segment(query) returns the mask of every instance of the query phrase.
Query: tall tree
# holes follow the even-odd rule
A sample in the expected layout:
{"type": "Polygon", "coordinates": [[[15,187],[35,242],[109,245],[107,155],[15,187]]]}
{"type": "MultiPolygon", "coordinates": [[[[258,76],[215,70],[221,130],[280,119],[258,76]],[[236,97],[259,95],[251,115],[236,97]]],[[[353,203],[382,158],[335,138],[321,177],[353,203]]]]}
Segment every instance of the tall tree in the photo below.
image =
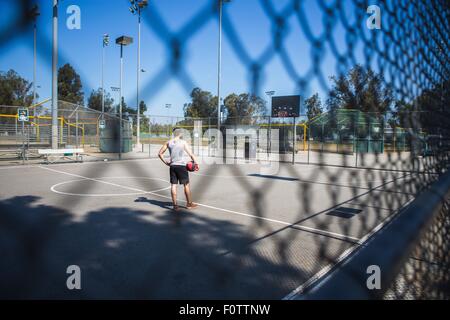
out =
{"type": "Polygon", "coordinates": [[[147,106],[145,102],[144,101],[140,101],[139,107],[140,113],[141,115],[145,113],[146,111],[147,113],[147,106]]]}
{"type": "Polygon", "coordinates": [[[246,93],[244,93],[239,95],[235,94],[230,94],[225,98],[224,103],[226,114],[226,119],[225,123],[228,124],[238,123],[241,124],[252,124],[256,122],[255,117],[262,116],[266,115],[267,111],[266,105],[264,100],[259,97],[246,93]]]}
{"type": "Polygon", "coordinates": [[[149,127],[150,121],[149,123],[149,118],[144,115],[145,112],[147,112],[147,106],[144,101],[140,101],[140,115],[141,113],[140,120],[140,131],[143,132],[149,132],[149,127]]]}
{"type": "Polygon", "coordinates": [[[422,91],[418,97],[412,101],[408,103],[402,100],[396,101],[395,107],[391,117],[387,120],[392,127],[419,129],[427,134],[450,135],[450,131],[448,123],[450,122],[450,109],[447,107],[450,103],[450,81],[446,81],[446,82],[438,84],[431,88],[422,91]]]}
{"type": "Polygon", "coordinates": [[[201,90],[200,88],[194,88],[191,93],[191,102],[184,105],[184,113],[185,117],[205,118],[210,117],[217,117],[217,97],[212,95],[210,92],[201,90]]]}
{"type": "Polygon", "coordinates": [[[413,103],[415,111],[418,111],[418,115],[414,119],[419,119],[417,123],[421,126],[422,130],[429,134],[441,135],[446,137],[450,136],[450,112],[449,108],[450,100],[450,81],[448,80],[422,92],[413,103]]]}
{"type": "MultiPolygon", "coordinates": [[[[31,91],[32,84],[22,77],[12,69],[6,72],[0,72],[0,105],[19,106],[30,106],[33,99],[33,95],[31,91]]],[[[5,108],[0,108],[0,113],[15,114],[18,110],[11,108],[5,108]]]]}
{"type": "MultiPolygon", "coordinates": [[[[122,114],[124,119],[126,118],[126,114],[128,114],[130,116],[136,115],[137,113],[135,108],[133,108],[129,107],[125,101],[124,97],[122,97],[122,114]]],[[[120,104],[116,104],[113,110],[117,110],[117,114],[119,114],[120,108],[120,104]]]]}
{"type": "Polygon", "coordinates": [[[330,78],[333,84],[327,101],[328,109],[332,111],[338,109],[354,109],[366,112],[377,112],[383,114],[389,111],[393,102],[393,97],[392,90],[383,83],[382,76],[374,73],[371,69],[364,69],[361,65],[357,65],[349,71],[347,75],[342,75],[338,77],[333,76],[330,78]]]}
{"type": "Polygon", "coordinates": [[[82,83],[80,77],[75,70],[70,64],[66,64],[58,70],[58,99],[61,100],[77,104],[84,104],[84,94],[82,90],[82,83]]]}
{"type": "Polygon", "coordinates": [[[309,121],[323,113],[323,109],[321,101],[319,96],[317,92],[313,95],[305,100],[305,104],[307,111],[307,115],[308,121],[309,121]]]}
{"type": "MultiPolygon", "coordinates": [[[[102,89],[100,88],[96,90],[96,91],[92,90],[90,95],[88,98],[88,105],[87,103],[88,108],[100,111],[102,110],[102,89]]],[[[104,108],[105,112],[109,112],[112,109],[114,101],[110,94],[111,93],[105,92],[104,99],[104,108]]]]}

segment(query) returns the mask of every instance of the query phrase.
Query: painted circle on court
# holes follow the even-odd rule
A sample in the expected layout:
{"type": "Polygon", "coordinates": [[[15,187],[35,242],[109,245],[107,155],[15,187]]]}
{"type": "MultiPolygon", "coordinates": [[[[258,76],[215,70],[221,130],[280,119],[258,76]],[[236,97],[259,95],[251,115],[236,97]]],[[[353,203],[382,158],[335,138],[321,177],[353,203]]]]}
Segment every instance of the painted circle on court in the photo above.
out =
{"type": "Polygon", "coordinates": [[[129,196],[149,194],[166,190],[170,189],[170,186],[154,190],[146,191],[140,190],[140,189],[115,183],[110,183],[104,179],[139,179],[161,181],[161,182],[170,183],[166,180],[158,178],[142,177],[98,177],[100,178],[84,179],[79,179],[66,181],[55,184],[50,189],[52,192],[63,195],[75,196],[90,197],[99,197],[122,196],[129,196]],[[83,181],[88,181],[95,182],[100,184],[104,184],[119,188],[131,190],[137,190],[133,192],[115,193],[85,193],[87,194],[80,193],[76,193],[61,191],[57,190],[58,187],[72,183],[82,182],[83,181]]]}

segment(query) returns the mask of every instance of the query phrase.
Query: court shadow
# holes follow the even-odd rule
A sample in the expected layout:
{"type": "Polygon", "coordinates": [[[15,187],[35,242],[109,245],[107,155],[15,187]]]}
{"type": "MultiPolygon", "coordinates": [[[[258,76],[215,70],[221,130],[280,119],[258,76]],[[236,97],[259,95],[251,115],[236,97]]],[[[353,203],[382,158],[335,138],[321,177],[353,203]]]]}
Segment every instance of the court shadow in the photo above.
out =
{"type": "MultiPolygon", "coordinates": [[[[164,212],[134,210],[118,207],[109,207],[80,216],[56,207],[40,204],[40,198],[31,196],[18,196],[0,201],[0,251],[2,255],[0,262],[0,298],[5,299],[17,298],[22,299],[280,299],[323,267],[318,256],[309,258],[318,260],[314,267],[284,259],[280,252],[283,248],[274,241],[245,246],[255,238],[255,234],[236,222],[206,217],[198,213],[187,215],[164,212]],[[66,285],[68,277],[67,268],[72,265],[80,266],[81,273],[81,290],[69,290],[66,285]]],[[[148,201],[152,204],[157,204],[152,200],[148,201]]],[[[163,207],[167,203],[158,203],[163,207]]]]}

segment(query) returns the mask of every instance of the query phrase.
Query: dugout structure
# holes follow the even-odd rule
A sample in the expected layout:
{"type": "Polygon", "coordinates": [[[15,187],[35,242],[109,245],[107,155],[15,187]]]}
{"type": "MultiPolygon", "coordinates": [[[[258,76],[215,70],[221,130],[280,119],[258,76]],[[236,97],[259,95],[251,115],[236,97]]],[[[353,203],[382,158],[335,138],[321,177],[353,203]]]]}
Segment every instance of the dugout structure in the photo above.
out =
{"type": "Polygon", "coordinates": [[[309,150],[323,152],[348,153],[384,153],[384,141],[385,123],[383,115],[378,113],[367,113],[357,110],[339,109],[324,113],[310,120],[308,124],[308,144],[309,150]]]}

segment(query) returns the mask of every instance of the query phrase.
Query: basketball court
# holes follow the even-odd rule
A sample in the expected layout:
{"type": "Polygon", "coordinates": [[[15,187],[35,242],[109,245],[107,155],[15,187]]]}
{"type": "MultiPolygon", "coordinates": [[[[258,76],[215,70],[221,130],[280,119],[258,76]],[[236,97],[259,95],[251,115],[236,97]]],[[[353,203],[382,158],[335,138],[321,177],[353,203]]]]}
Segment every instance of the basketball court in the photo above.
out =
{"type": "MultiPolygon", "coordinates": [[[[2,229],[3,243],[8,244],[1,249],[9,257],[0,264],[2,281],[11,291],[3,291],[8,297],[49,298],[80,298],[227,299],[287,299],[330,269],[337,262],[359,247],[413,199],[417,191],[410,187],[418,176],[407,172],[282,163],[271,163],[273,175],[259,163],[223,164],[200,163],[200,171],[190,175],[194,201],[200,205],[196,210],[172,211],[168,170],[158,159],[139,159],[124,161],[70,163],[47,165],[42,164],[1,168],[1,225],[15,227],[2,229]],[[68,265],[79,265],[82,272],[82,290],[68,291],[66,287],[68,265]]],[[[184,200],[181,186],[177,198],[184,200]]]]}

